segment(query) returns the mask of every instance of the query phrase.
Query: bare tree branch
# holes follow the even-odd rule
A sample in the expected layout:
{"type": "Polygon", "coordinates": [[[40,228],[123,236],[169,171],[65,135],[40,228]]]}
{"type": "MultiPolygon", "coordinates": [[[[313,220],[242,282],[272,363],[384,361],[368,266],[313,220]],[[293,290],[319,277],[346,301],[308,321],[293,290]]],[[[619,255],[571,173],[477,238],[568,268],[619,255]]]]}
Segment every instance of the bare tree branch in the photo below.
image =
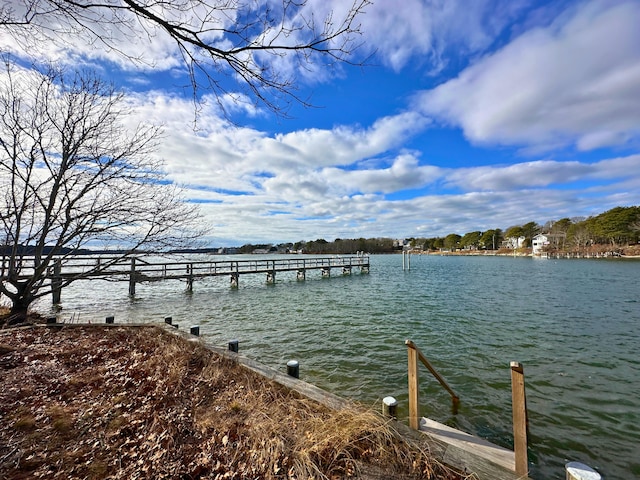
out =
{"type": "Polygon", "coordinates": [[[7,59],[4,74],[0,78],[0,185],[2,193],[0,201],[3,260],[0,292],[12,301],[14,314],[23,315],[32,300],[51,293],[51,286],[45,280],[54,260],[64,260],[76,250],[97,245],[120,250],[114,261],[140,249],[150,252],[192,245],[204,231],[194,223],[200,218],[197,207],[185,202],[178,186],[163,184],[162,163],[153,156],[160,130],[156,126],[140,125],[131,133],[121,122],[129,112],[122,107],[123,95],[89,73],[77,73],[69,76],[51,68],[42,75],[17,69],[7,59]],[[34,267],[26,280],[20,258],[27,246],[34,257],[34,267]]]}
{"type": "Polygon", "coordinates": [[[357,20],[370,4],[370,0],[356,0],[338,17],[333,11],[318,19],[306,1],[286,0],[275,2],[256,0],[106,0],[102,1],[78,0],[29,0],[15,5],[11,2],[0,9],[0,23],[20,44],[33,47],[33,41],[69,42],[69,38],[76,38],[110,52],[115,52],[135,63],[145,62],[144,55],[133,55],[124,46],[126,42],[144,38],[149,44],[169,37],[187,70],[195,97],[201,89],[211,91],[220,99],[237,88],[258,103],[283,116],[291,103],[308,103],[296,94],[297,75],[316,69],[329,69],[341,64],[363,64],[354,60],[354,53],[361,45],[361,27],[357,20]],[[233,86],[228,83],[229,77],[236,81],[233,86]]]}

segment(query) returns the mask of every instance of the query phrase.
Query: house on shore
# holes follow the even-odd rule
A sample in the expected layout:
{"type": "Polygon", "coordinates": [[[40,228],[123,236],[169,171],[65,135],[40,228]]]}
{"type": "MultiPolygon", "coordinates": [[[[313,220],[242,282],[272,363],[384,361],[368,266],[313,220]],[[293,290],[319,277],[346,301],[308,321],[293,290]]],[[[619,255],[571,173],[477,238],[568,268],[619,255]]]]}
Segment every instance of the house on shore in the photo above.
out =
{"type": "Polygon", "coordinates": [[[524,247],[526,238],[523,236],[519,236],[521,237],[507,237],[502,243],[502,247],[504,248],[515,249],[523,248],[524,247]]]}
{"type": "Polygon", "coordinates": [[[541,255],[546,249],[551,248],[560,248],[564,247],[566,236],[566,234],[541,233],[533,237],[532,242],[532,255],[541,255]]]}

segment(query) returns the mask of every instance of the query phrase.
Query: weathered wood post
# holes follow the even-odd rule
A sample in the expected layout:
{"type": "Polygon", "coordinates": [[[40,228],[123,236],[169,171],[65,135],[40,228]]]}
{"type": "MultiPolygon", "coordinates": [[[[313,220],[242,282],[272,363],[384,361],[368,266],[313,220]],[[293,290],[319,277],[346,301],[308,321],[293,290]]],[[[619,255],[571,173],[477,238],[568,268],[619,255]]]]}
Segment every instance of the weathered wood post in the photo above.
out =
{"type": "Polygon", "coordinates": [[[266,273],[266,283],[270,284],[274,284],[275,282],[276,274],[275,270],[271,270],[266,273]]]}
{"type": "Polygon", "coordinates": [[[53,274],[51,281],[52,297],[52,302],[55,306],[61,302],[61,290],[62,286],[61,269],[61,259],[56,259],[54,263],[53,274]]]}
{"type": "Polygon", "coordinates": [[[108,324],[114,324],[115,318],[114,316],[109,316],[105,318],[105,323],[108,324]]]}
{"type": "Polygon", "coordinates": [[[239,349],[239,340],[235,339],[228,342],[228,350],[234,353],[238,353],[239,349]]]}
{"type": "Polygon", "coordinates": [[[287,374],[295,378],[299,378],[299,362],[295,360],[291,360],[287,362],[287,374]]]}
{"type": "Polygon", "coordinates": [[[515,470],[518,475],[526,476],[528,472],[527,437],[528,425],[523,365],[517,362],[510,362],[512,390],[513,427],[514,441],[515,465],[515,470]]]}
{"type": "Polygon", "coordinates": [[[192,292],[193,290],[193,264],[188,264],[187,267],[187,288],[188,292],[192,292]]]}
{"type": "Polygon", "coordinates": [[[384,417],[389,418],[397,419],[397,407],[398,403],[396,399],[392,396],[388,396],[382,399],[382,413],[384,417]]]}
{"type": "Polygon", "coordinates": [[[135,258],[131,258],[130,270],[129,287],[129,293],[130,297],[135,295],[136,287],[136,260],[135,258]]]}
{"type": "Polygon", "coordinates": [[[199,325],[195,325],[190,327],[190,334],[195,336],[199,336],[200,334],[200,327],[199,325]]]}
{"type": "Polygon", "coordinates": [[[418,365],[418,354],[416,348],[410,340],[408,340],[404,343],[408,346],[408,379],[409,401],[409,423],[411,428],[415,430],[419,430],[419,424],[420,420],[419,413],[419,388],[418,365]]]}
{"type": "Polygon", "coordinates": [[[579,462],[570,462],[565,465],[566,480],[601,480],[601,476],[599,473],[588,466],[579,462]]]}

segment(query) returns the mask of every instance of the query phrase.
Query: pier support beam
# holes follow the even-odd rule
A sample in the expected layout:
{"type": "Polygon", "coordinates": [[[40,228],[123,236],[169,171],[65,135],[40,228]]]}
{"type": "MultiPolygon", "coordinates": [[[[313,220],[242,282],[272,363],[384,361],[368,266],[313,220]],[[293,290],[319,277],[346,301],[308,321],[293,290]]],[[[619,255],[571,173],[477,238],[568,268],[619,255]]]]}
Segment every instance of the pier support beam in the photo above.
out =
{"type": "Polygon", "coordinates": [[[188,264],[187,267],[187,291],[192,293],[193,289],[193,264],[188,264]]]}
{"type": "Polygon", "coordinates": [[[129,279],[129,293],[130,297],[135,295],[136,287],[136,260],[135,258],[131,258],[130,276],[129,279]]]}
{"type": "Polygon", "coordinates": [[[62,286],[61,269],[61,262],[58,258],[54,264],[53,275],[51,280],[52,298],[52,303],[55,305],[60,304],[61,300],[61,290],[62,286]]]}

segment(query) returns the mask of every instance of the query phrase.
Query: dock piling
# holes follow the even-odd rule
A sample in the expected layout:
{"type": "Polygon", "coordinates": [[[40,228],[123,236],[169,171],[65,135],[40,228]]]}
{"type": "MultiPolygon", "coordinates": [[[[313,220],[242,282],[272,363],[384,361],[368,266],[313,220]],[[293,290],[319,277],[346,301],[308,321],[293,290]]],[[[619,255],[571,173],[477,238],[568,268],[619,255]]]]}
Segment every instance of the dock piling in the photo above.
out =
{"type": "Polygon", "coordinates": [[[135,296],[136,286],[136,260],[135,258],[131,258],[130,268],[129,285],[129,295],[131,296],[135,296]]]}
{"type": "Polygon", "coordinates": [[[62,285],[61,270],[62,268],[60,259],[56,259],[54,263],[53,275],[51,280],[52,302],[55,306],[61,303],[61,293],[62,285]]]}
{"type": "Polygon", "coordinates": [[[601,480],[601,476],[599,473],[588,466],[579,462],[570,462],[565,465],[566,480],[601,480]]]}
{"type": "Polygon", "coordinates": [[[295,378],[299,378],[299,362],[295,360],[290,360],[287,364],[287,374],[295,378]]]}
{"type": "Polygon", "coordinates": [[[397,419],[397,407],[398,403],[396,399],[392,396],[388,396],[383,398],[382,403],[382,413],[384,417],[389,418],[397,419]]]}

